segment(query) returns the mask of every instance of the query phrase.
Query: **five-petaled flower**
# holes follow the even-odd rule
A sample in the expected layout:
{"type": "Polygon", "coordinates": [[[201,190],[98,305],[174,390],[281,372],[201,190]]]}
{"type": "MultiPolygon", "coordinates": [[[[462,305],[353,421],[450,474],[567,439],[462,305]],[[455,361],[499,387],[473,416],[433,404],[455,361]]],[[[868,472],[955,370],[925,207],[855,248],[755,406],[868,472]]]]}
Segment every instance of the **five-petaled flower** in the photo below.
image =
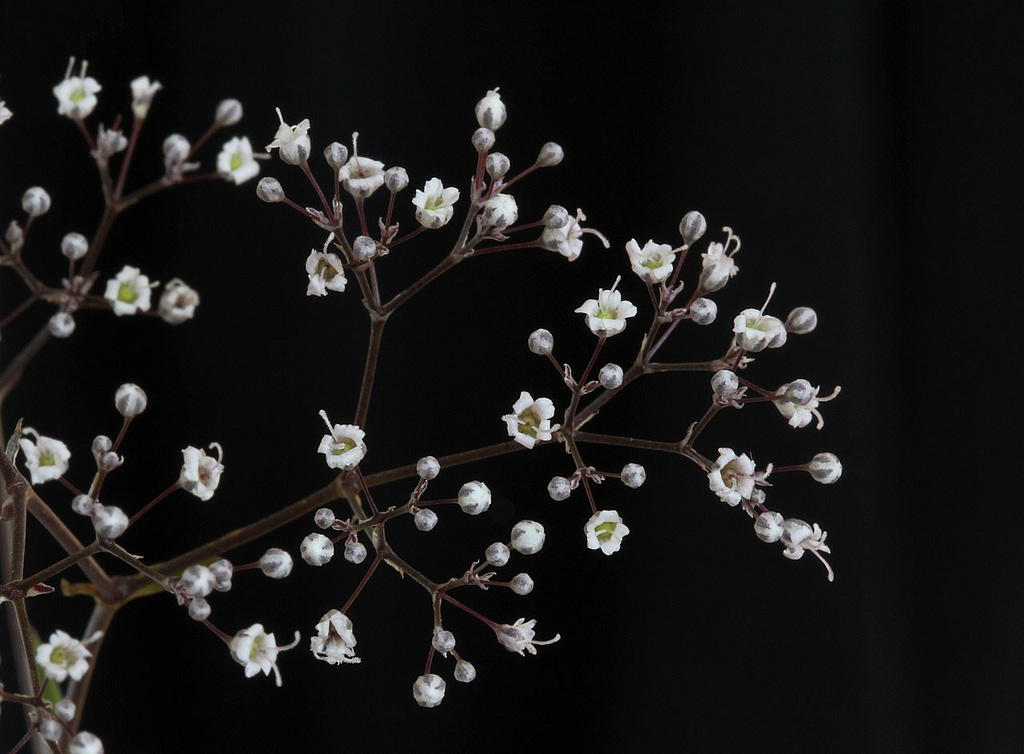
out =
{"type": "Polygon", "coordinates": [[[587,539],[587,545],[589,549],[600,549],[604,554],[609,555],[619,550],[623,538],[630,533],[616,510],[603,510],[595,513],[588,521],[584,529],[587,539]]]}
{"type": "Polygon", "coordinates": [[[96,95],[102,88],[95,79],[86,76],[88,62],[83,60],[78,77],[71,75],[75,58],[71,58],[64,80],[53,88],[53,92],[58,101],[58,114],[66,116],[74,120],[80,120],[92,113],[98,103],[96,95]]]}
{"type": "Polygon", "coordinates": [[[581,209],[577,209],[577,213],[575,217],[570,216],[565,208],[558,205],[552,205],[546,212],[544,218],[545,226],[540,239],[540,246],[547,250],[557,252],[571,261],[577,259],[581,253],[583,244],[582,237],[584,230],[581,224],[586,218],[581,209]]]}
{"type": "Polygon", "coordinates": [[[354,155],[339,171],[339,179],[347,192],[357,199],[366,199],[384,184],[384,163],[372,159],[354,155]]]}
{"type": "Polygon", "coordinates": [[[292,126],[285,123],[280,108],[275,108],[279,118],[280,124],[275,134],[274,140],[264,148],[269,153],[273,148],[278,148],[281,159],[288,164],[300,164],[308,158],[311,148],[310,138],[308,134],[310,123],[308,119],[304,119],[296,125],[292,126]]]}
{"type": "Polygon", "coordinates": [[[162,89],[161,83],[157,81],[151,82],[148,76],[141,76],[131,81],[130,85],[132,93],[132,107],[134,116],[138,119],[144,119],[147,115],[153,99],[158,91],[162,89]]]}
{"type": "Polygon", "coordinates": [[[239,185],[258,175],[260,170],[259,164],[254,157],[252,147],[248,137],[234,137],[224,145],[217,159],[217,171],[225,179],[239,185]]]}
{"type": "Polygon", "coordinates": [[[626,245],[626,250],[628,254],[632,269],[641,279],[652,284],[665,281],[672,273],[675,254],[670,244],[658,244],[650,240],[641,248],[635,239],[631,239],[626,245]]]}
{"type": "Polygon", "coordinates": [[[739,249],[738,244],[731,253],[727,253],[724,245],[720,243],[710,243],[707,252],[702,254],[702,272],[700,278],[700,288],[705,292],[713,292],[722,288],[739,270],[732,256],[739,249]]]}
{"type": "Polygon", "coordinates": [[[513,406],[513,412],[502,417],[506,423],[508,435],[517,442],[527,448],[533,448],[537,441],[547,441],[551,440],[553,430],[559,428],[551,426],[550,420],[554,415],[555,411],[552,401],[546,398],[539,398],[535,400],[530,393],[523,391],[513,406]]]}
{"type": "Polygon", "coordinates": [[[61,683],[69,676],[76,681],[80,681],[88,670],[88,659],[93,655],[81,641],[73,638],[62,630],[58,630],[51,635],[49,642],[39,645],[36,652],[36,661],[46,673],[47,677],[57,683],[61,683]]]}
{"type": "Polygon", "coordinates": [[[324,453],[328,467],[345,471],[350,470],[357,466],[367,452],[367,447],[363,440],[365,432],[356,425],[346,424],[337,424],[331,425],[325,411],[321,410],[320,414],[331,433],[323,436],[317,452],[324,453]]]}
{"type": "Polygon", "coordinates": [[[756,485],[765,484],[772,469],[771,463],[764,472],[756,472],[754,461],[745,454],[737,456],[731,448],[719,448],[720,455],[708,473],[709,487],[724,502],[734,507],[744,500],[749,500],[756,485]]]}
{"type": "Polygon", "coordinates": [[[200,301],[199,295],[196,291],[179,279],[176,278],[167,283],[159,301],[158,308],[160,317],[166,322],[173,325],[180,324],[193,318],[197,307],[200,301]]]}
{"type": "Polygon", "coordinates": [[[435,177],[428,180],[422,190],[417,189],[412,202],[416,208],[415,213],[416,220],[425,228],[434,229],[442,227],[450,221],[454,213],[453,205],[459,199],[460,193],[458,189],[451,187],[444,187],[440,179],[435,177]]]}
{"type": "Polygon", "coordinates": [[[108,281],[104,296],[110,303],[116,316],[132,315],[139,311],[149,311],[151,304],[151,287],[157,283],[151,284],[148,277],[140,272],[138,268],[125,266],[114,278],[108,281]]]}
{"type": "Polygon", "coordinates": [[[69,468],[70,451],[62,441],[40,435],[36,430],[30,427],[25,427],[22,431],[22,435],[30,434],[36,437],[35,442],[24,437],[21,438],[19,444],[24,456],[26,466],[29,470],[32,484],[37,484],[60,478],[69,468]]]}
{"type": "Polygon", "coordinates": [[[536,647],[553,643],[560,639],[560,634],[556,634],[552,639],[541,641],[534,640],[535,633],[533,629],[536,623],[536,619],[526,620],[521,618],[511,625],[505,624],[493,626],[497,639],[508,651],[517,653],[524,657],[524,650],[536,656],[536,647]]]}
{"type": "Polygon", "coordinates": [[[354,648],[357,643],[353,631],[353,624],[347,616],[336,609],[332,609],[322,616],[321,621],[316,625],[317,635],[310,638],[310,649],[316,659],[321,660],[333,665],[344,663],[357,663],[361,662],[360,658],[355,656],[354,648]]]}
{"type": "Polygon", "coordinates": [[[296,646],[300,639],[299,633],[295,632],[295,640],[289,645],[278,647],[273,633],[265,633],[262,624],[255,624],[237,633],[229,642],[229,648],[234,659],[245,668],[245,677],[251,677],[260,672],[267,676],[273,670],[278,688],[282,685],[281,675],[276,663],[279,652],[288,650],[296,646]]]}
{"type": "Polygon", "coordinates": [[[589,299],[575,311],[586,315],[586,323],[593,333],[601,337],[610,337],[623,331],[626,325],[626,319],[635,316],[638,310],[631,302],[622,299],[621,293],[614,289],[619,282],[618,278],[610,290],[600,289],[598,299],[589,299]]]}
{"type": "Polygon", "coordinates": [[[207,455],[204,450],[190,446],[182,451],[184,460],[179,479],[180,486],[203,501],[209,500],[213,495],[219,483],[220,477],[224,468],[222,464],[223,452],[219,443],[211,443],[210,448],[216,450],[217,454],[216,458],[207,455]]]}
{"type": "Polygon", "coordinates": [[[344,273],[343,264],[339,256],[332,252],[325,252],[317,251],[314,247],[307,258],[305,266],[308,278],[307,288],[306,292],[307,296],[325,296],[329,290],[340,292],[344,291],[347,283],[344,273]]]}

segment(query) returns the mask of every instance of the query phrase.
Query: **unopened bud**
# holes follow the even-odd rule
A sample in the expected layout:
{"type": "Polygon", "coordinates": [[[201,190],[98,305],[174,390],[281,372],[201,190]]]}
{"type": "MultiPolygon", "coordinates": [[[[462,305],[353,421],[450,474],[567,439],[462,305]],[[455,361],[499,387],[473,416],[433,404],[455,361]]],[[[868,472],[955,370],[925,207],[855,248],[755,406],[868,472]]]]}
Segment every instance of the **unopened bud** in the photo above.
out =
{"type": "Polygon", "coordinates": [[[22,209],[31,217],[37,217],[46,213],[51,208],[51,199],[47,191],[41,187],[31,187],[23,194],[22,201],[22,209]]]}
{"type": "Polygon", "coordinates": [[[62,238],[61,245],[61,250],[63,255],[69,259],[73,260],[77,260],[85,256],[88,250],[88,241],[81,233],[72,232],[67,234],[62,238]]]}
{"type": "Polygon", "coordinates": [[[529,337],[528,345],[531,352],[540,355],[546,355],[551,353],[553,349],[554,340],[551,332],[542,328],[534,331],[529,337]]]}
{"type": "Polygon", "coordinates": [[[487,155],[485,164],[486,170],[489,176],[493,179],[498,179],[506,175],[510,168],[510,160],[505,154],[498,152],[493,152],[487,155]]]}
{"type": "Polygon", "coordinates": [[[119,413],[126,418],[131,418],[145,411],[148,401],[145,391],[137,385],[131,383],[127,383],[120,386],[117,390],[115,396],[115,405],[119,413]]]}
{"type": "Polygon", "coordinates": [[[811,332],[816,328],[817,322],[817,315],[814,309],[807,307],[797,307],[792,310],[788,316],[785,323],[786,330],[795,334],[806,334],[811,332]]]}
{"type": "Polygon", "coordinates": [[[621,386],[623,382],[624,376],[622,367],[613,363],[609,363],[602,367],[598,376],[599,383],[606,389],[615,389],[621,386]]]}
{"type": "Polygon", "coordinates": [[[564,152],[561,146],[554,142],[547,142],[542,147],[537,157],[536,164],[540,167],[548,167],[557,165],[564,159],[564,152]]]}
{"type": "Polygon", "coordinates": [[[706,231],[707,225],[706,219],[700,212],[694,211],[690,211],[684,215],[679,226],[679,232],[685,244],[691,245],[702,237],[706,231]]]}
{"type": "Polygon", "coordinates": [[[478,153],[485,154],[494,146],[495,140],[495,135],[492,130],[485,128],[479,128],[474,133],[472,140],[474,146],[478,153]]]}
{"type": "Polygon", "coordinates": [[[336,172],[348,162],[349,152],[345,145],[335,141],[325,147],[323,151],[324,157],[326,161],[336,172]]]}
{"type": "Polygon", "coordinates": [[[284,200],[285,194],[283,187],[277,179],[270,177],[265,177],[260,179],[257,185],[257,196],[263,201],[269,203],[275,203],[284,200]]]}
{"type": "Polygon", "coordinates": [[[243,117],[243,108],[240,100],[229,98],[221,101],[217,106],[215,113],[215,124],[220,127],[232,126],[238,123],[243,117]]]}
{"type": "Polygon", "coordinates": [[[714,322],[717,316],[717,304],[712,300],[704,298],[698,298],[692,302],[690,309],[690,313],[692,321],[699,325],[708,325],[714,322]]]}
{"type": "Polygon", "coordinates": [[[387,169],[384,173],[384,184],[390,192],[396,193],[407,187],[409,183],[409,175],[405,168],[398,166],[387,169]]]}
{"type": "Polygon", "coordinates": [[[76,326],[75,320],[71,314],[67,312],[56,312],[48,322],[48,328],[52,336],[59,338],[66,338],[73,334],[76,326]]]}

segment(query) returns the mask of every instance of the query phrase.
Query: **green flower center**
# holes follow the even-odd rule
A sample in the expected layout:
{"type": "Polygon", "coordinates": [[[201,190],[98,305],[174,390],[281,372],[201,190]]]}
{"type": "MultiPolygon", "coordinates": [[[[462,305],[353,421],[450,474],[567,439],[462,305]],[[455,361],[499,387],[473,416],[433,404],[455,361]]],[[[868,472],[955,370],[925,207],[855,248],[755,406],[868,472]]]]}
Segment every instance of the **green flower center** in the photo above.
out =
{"type": "Polygon", "coordinates": [[[87,95],[84,89],[79,89],[74,91],[70,94],[69,99],[73,102],[79,102],[84,99],[85,99],[87,95]]]}
{"type": "Polygon", "coordinates": [[[340,440],[335,440],[335,441],[332,447],[332,455],[341,455],[355,447],[355,443],[348,438],[343,438],[340,440]]]}
{"type": "Polygon", "coordinates": [[[539,418],[533,411],[527,410],[518,415],[519,422],[518,427],[518,431],[522,434],[532,437],[537,437],[537,427],[540,422],[539,418]]]}
{"type": "Polygon", "coordinates": [[[606,319],[617,319],[617,311],[608,309],[599,309],[596,315],[597,318],[606,319]]]}
{"type": "Polygon", "coordinates": [[[597,537],[600,542],[606,542],[612,538],[616,527],[616,523],[610,521],[599,524],[595,527],[595,532],[597,537]]]}
{"type": "Polygon", "coordinates": [[[118,301],[128,303],[133,303],[137,300],[138,295],[134,287],[128,283],[121,283],[118,289],[117,298],[118,301]]]}
{"type": "Polygon", "coordinates": [[[230,170],[235,171],[242,167],[243,163],[243,159],[241,153],[236,153],[231,157],[230,164],[230,170]]]}
{"type": "Polygon", "coordinates": [[[40,466],[56,466],[56,460],[53,454],[48,453],[44,453],[39,455],[38,464],[40,466]]]}

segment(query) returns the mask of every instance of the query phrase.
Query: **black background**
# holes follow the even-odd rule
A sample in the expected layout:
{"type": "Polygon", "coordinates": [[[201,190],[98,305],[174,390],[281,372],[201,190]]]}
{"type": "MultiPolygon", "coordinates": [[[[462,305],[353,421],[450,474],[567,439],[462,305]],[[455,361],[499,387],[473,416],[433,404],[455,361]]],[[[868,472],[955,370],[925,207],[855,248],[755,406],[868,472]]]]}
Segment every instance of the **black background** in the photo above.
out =
{"type": "MultiPolygon", "coordinates": [[[[643,309],[644,297],[621,252],[629,237],[675,243],[678,218],[691,208],[742,236],[741,273],[717,298],[722,318],[709,332],[682,328],[665,357],[702,359],[719,354],[733,312],[762,303],[770,281],[779,283],[772,311],[810,304],[820,312],[820,330],[756,361],[748,376],[770,386],[799,376],[844,393],[824,409],[826,428],[791,431],[772,409],[756,405],[717,421],[701,441],[706,455],[727,444],[766,462],[798,462],[823,449],[838,453],[847,471],[833,488],[780,476],[768,501],[829,531],[837,580],[830,585],[812,557],[793,564],[752,536],[746,517],[716,501],[694,466],[655,456],[593,450],[598,467],[645,462],[650,481],[636,493],[611,482],[598,490],[599,505],[620,510],[633,532],[612,559],[583,548],[584,499],[553,505],[543,491],[548,477],[571,470],[557,448],[442,474],[436,492],[450,495],[469,477],[485,478],[502,502],[482,520],[447,513],[431,535],[396,534],[396,541],[436,579],[455,575],[520,517],[543,520],[550,536],[542,555],[512,562],[537,580],[532,596],[462,595],[495,620],[537,617],[539,639],[559,630],[563,641],[525,659],[506,653],[471,619],[445,614],[480,676],[469,687],[454,683],[445,660],[433,666],[450,681],[442,707],[420,710],[408,691],[425,659],[431,619],[422,589],[381,571],[351,610],[363,664],[336,668],[313,662],[303,648],[281,656],[284,689],[265,678],[245,679],[222,645],[165,596],[127,605],[103,648],[84,725],[116,752],[342,749],[521,750],[548,741],[602,751],[672,746],[680,750],[1019,751],[1024,744],[1021,582],[1016,510],[1017,403],[1006,367],[1020,351],[1015,319],[996,310],[1019,287],[1019,124],[1008,117],[1022,91],[1009,47],[1018,29],[1006,3],[683,3],[582,11],[554,3],[300,4],[184,3],[0,4],[0,95],[15,114],[0,130],[0,221],[19,216],[19,196],[29,184],[47,187],[55,207],[32,231],[32,267],[55,282],[63,272],[56,244],[69,229],[91,235],[102,208],[96,178],[73,123],[57,116],[50,90],[75,54],[104,87],[92,125],[129,109],[128,81],[145,73],[163,83],[136,158],[135,186],[160,174],[159,143],[168,132],[202,133],[219,98],[238,97],[247,107],[239,132],[258,148],[272,139],[279,105],[290,123],[308,116],[315,150],[359,130],[361,154],[408,168],[414,187],[434,175],[461,188],[472,169],[473,103],[499,85],[510,112],[497,144],[521,168],[547,139],[565,146],[565,163],[532,177],[515,192],[523,217],[537,217],[550,202],[580,208],[613,242],[608,252],[591,243],[575,264],[537,249],[474,259],[447,275],[389,323],[368,433],[367,472],[502,440],[500,417],[523,389],[566,403],[553,369],[525,349],[526,334],[541,325],[555,332],[558,357],[581,369],[593,344],[573,309],[623,273],[622,291],[643,309]]],[[[209,504],[178,493],[126,535],[124,546],[155,561],[270,512],[331,479],[316,453],[322,407],[341,423],[355,407],[367,326],[355,295],[305,298],[304,257],[323,235],[288,209],[258,202],[253,189],[213,182],[169,190],[126,214],[117,224],[100,267],[110,275],[130,263],[162,281],[180,276],[202,292],[198,319],[175,329],[155,320],[82,313],[73,339],[49,345],[5,406],[5,427],[17,417],[72,446],[71,481],[87,486],[89,438],[118,429],[111,395],[126,380],[147,388],[151,408],[132,429],[107,494],[133,510],[176,478],[181,447],[219,441],[226,449],[223,485],[209,504]]],[[[240,573],[232,593],[215,596],[213,621],[230,633],[259,620],[283,643],[345,600],[363,571],[339,559],[316,573],[300,561],[284,583],[240,573]]],[[[602,412],[603,429],[674,440],[705,405],[705,376],[650,378],[602,412]]],[[[401,247],[381,264],[382,286],[393,293],[441,258],[453,230],[401,247]]],[[[31,603],[39,630],[80,633],[89,605],[50,596],[31,603]]],[[[305,205],[315,200],[299,173],[275,160],[261,165],[305,205]]],[[[49,313],[40,308],[3,333],[5,361],[49,313]]],[[[239,562],[274,544],[293,550],[313,525],[307,519],[237,556],[239,562]]],[[[626,363],[642,327],[631,326],[601,357],[626,363]]],[[[9,274],[0,281],[4,313],[23,295],[9,274]]],[[[17,737],[16,710],[3,710],[3,743],[17,737]]],[[[71,495],[47,485],[50,505],[67,512],[71,495]]],[[[409,485],[395,484],[380,499],[405,502],[409,485]]],[[[39,567],[47,561],[43,534],[31,531],[39,567]]],[[[13,662],[5,656],[0,679],[13,686],[13,662]]],[[[220,138],[200,156],[212,168],[220,138]]]]}

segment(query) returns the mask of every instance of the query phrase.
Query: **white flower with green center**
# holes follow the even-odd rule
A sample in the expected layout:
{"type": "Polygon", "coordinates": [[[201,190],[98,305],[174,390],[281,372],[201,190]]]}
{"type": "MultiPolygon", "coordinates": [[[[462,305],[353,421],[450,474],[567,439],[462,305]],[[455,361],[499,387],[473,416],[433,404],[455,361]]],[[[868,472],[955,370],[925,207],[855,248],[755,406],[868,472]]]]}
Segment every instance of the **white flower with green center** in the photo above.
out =
{"type": "Polygon", "coordinates": [[[308,133],[310,129],[310,123],[308,119],[304,119],[293,127],[285,122],[279,107],[275,109],[279,118],[279,126],[275,134],[274,140],[264,148],[268,153],[275,148],[279,149],[279,154],[282,160],[288,164],[299,164],[307,160],[311,149],[311,142],[308,133]]]}
{"type": "Polygon", "coordinates": [[[110,303],[116,316],[133,315],[139,311],[149,311],[151,304],[151,288],[158,283],[151,284],[148,277],[142,274],[138,268],[126,266],[114,278],[108,281],[104,296],[110,303]]]}
{"type": "Polygon", "coordinates": [[[39,435],[37,431],[29,427],[22,429],[22,437],[19,444],[24,457],[24,462],[30,473],[31,481],[33,485],[60,478],[65,474],[69,466],[70,452],[64,443],[55,439],[39,435]],[[23,436],[29,434],[36,438],[34,442],[23,436]]]}
{"type": "Polygon", "coordinates": [[[80,120],[92,113],[98,103],[96,95],[102,88],[95,79],[86,76],[87,61],[83,61],[78,76],[71,76],[75,58],[71,58],[64,80],[53,88],[53,92],[58,101],[58,114],[66,116],[74,120],[80,120]]]}
{"type": "Polygon", "coordinates": [[[47,677],[57,683],[61,683],[69,676],[76,681],[80,681],[88,670],[88,659],[93,655],[81,641],[73,638],[63,631],[58,630],[50,636],[49,642],[39,645],[36,654],[36,662],[45,672],[47,677]]]}
{"type": "Polygon", "coordinates": [[[323,436],[317,452],[324,453],[328,467],[345,471],[353,469],[363,458],[367,451],[367,447],[363,440],[365,432],[355,425],[347,424],[337,424],[331,425],[325,411],[321,410],[320,414],[327,426],[330,433],[323,436]]]}
{"type": "Polygon", "coordinates": [[[743,500],[749,500],[754,490],[755,485],[764,485],[772,470],[772,464],[768,465],[765,471],[757,472],[753,460],[745,454],[738,456],[731,448],[719,448],[720,455],[708,473],[709,487],[721,500],[731,506],[736,506],[743,500]]]}
{"type": "Polygon", "coordinates": [[[616,511],[612,510],[603,510],[595,513],[588,521],[584,529],[587,539],[587,545],[589,549],[600,549],[604,554],[609,555],[619,550],[622,540],[630,531],[616,511]]]}
{"type": "Polygon", "coordinates": [[[502,417],[506,423],[508,435],[517,442],[527,448],[533,448],[536,442],[551,440],[552,432],[558,426],[552,427],[550,421],[555,411],[552,401],[546,398],[539,398],[535,400],[530,393],[523,391],[513,406],[513,412],[502,417]]]}
{"type": "Polygon", "coordinates": [[[225,144],[217,158],[217,169],[219,174],[227,180],[239,185],[257,176],[260,170],[258,162],[254,158],[252,146],[247,137],[234,137],[225,144]]]}
{"type": "Polygon", "coordinates": [[[347,192],[357,199],[368,197],[384,185],[384,163],[379,161],[354,155],[339,171],[339,179],[347,192]]]}
{"type": "Polygon", "coordinates": [[[619,282],[618,278],[610,290],[600,289],[598,299],[589,299],[574,312],[586,314],[586,323],[593,333],[601,337],[610,337],[623,331],[626,325],[626,319],[635,316],[638,310],[631,302],[622,299],[621,295],[615,288],[619,282]]]}
{"type": "MultiPolygon", "coordinates": [[[[730,253],[726,251],[726,245],[719,243],[710,243],[706,252],[702,254],[702,272],[699,280],[700,288],[705,292],[713,292],[721,289],[739,271],[734,261],[733,256],[739,248],[737,238],[737,244],[730,253]]],[[[730,240],[735,237],[730,236],[730,240]]]]}
{"type": "Polygon", "coordinates": [[[666,244],[658,244],[650,240],[641,248],[635,239],[631,239],[625,246],[633,270],[641,279],[652,284],[666,281],[672,272],[675,255],[671,245],[666,244]]]}
{"type": "Polygon", "coordinates": [[[425,228],[434,229],[442,227],[450,221],[454,213],[453,204],[461,197],[458,189],[451,187],[445,188],[439,178],[434,177],[427,181],[423,190],[417,189],[412,202],[416,208],[415,215],[417,221],[425,228]]]}
{"type": "Polygon", "coordinates": [[[261,671],[265,676],[274,671],[277,687],[282,685],[281,675],[276,663],[279,653],[295,647],[301,638],[297,631],[294,642],[289,645],[278,647],[273,633],[266,633],[261,624],[255,624],[237,633],[229,642],[229,648],[234,659],[245,668],[245,677],[252,677],[261,671]]]}
{"type": "Polygon", "coordinates": [[[207,455],[204,450],[190,446],[182,451],[184,460],[179,479],[180,486],[203,501],[207,501],[213,496],[224,468],[222,464],[223,452],[219,443],[212,443],[209,447],[217,452],[216,458],[207,455]]]}

